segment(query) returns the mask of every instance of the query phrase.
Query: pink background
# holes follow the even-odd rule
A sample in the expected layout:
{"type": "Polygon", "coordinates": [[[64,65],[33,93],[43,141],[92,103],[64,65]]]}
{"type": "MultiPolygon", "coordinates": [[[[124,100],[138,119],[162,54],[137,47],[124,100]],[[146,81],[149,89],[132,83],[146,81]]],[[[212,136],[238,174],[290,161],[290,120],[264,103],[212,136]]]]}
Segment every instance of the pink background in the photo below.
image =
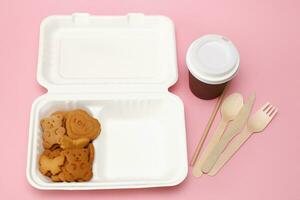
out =
{"type": "Polygon", "coordinates": [[[284,199],[300,199],[300,148],[299,115],[300,109],[299,96],[300,80],[299,76],[300,56],[300,28],[299,24],[300,14],[300,1],[282,0],[249,1],[233,0],[222,1],[212,0],[185,1],[177,2],[170,0],[149,1],[141,0],[96,1],[76,0],[69,1],[65,0],[0,0],[0,65],[1,69],[0,78],[0,112],[2,142],[0,146],[1,158],[0,191],[1,199],[78,199],[166,199],[190,199],[194,198],[206,200],[265,199],[279,200],[284,199]],[[28,184],[25,175],[29,118],[31,104],[35,98],[46,92],[36,81],[36,71],[38,47],[39,24],[45,16],[59,14],[70,14],[74,12],[88,12],[95,15],[124,15],[130,12],[142,12],[146,14],[157,14],[166,15],[173,19],[176,27],[179,75],[179,80],[170,90],[181,97],[185,104],[187,132],[188,154],[190,159],[207,121],[215,101],[203,101],[194,97],[188,88],[188,71],[184,64],[185,54],[190,43],[199,36],[210,33],[216,33],[228,36],[236,45],[241,55],[241,68],[229,91],[239,92],[248,96],[252,90],[257,92],[256,108],[265,102],[270,101],[279,108],[280,112],[272,123],[263,134],[254,135],[247,143],[216,177],[211,178],[206,176],[198,179],[193,177],[190,172],[185,181],[178,187],[130,190],[100,191],[40,191],[33,188],[28,184]]]}

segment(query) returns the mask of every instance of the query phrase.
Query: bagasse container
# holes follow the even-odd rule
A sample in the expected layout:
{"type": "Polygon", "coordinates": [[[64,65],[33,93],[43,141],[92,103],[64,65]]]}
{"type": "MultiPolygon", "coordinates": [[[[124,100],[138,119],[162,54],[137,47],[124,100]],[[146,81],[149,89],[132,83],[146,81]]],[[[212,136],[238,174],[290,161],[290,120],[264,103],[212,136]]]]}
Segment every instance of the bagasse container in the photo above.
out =
{"type": "Polygon", "coordinates": [[[142,14],[129,14],[125,16],[92,16],[82,13],[69,16],[49,16],[41,23],[38,69],[37,78],[39,83],[49,91],[35,100],[32,106],[30,122],[27,169],[27,177],[30,184],[34,187],[40,189],[76,190],[155,187],[176,185],[183,181],[187,174],[187,160],[184,110],[182,101],[176,96],[168,92],[168,88],[177,81],[177,69],[174,25],[169,18],[162,16],[146,16],[142,14]],[[102,123],[102,130],[100,136],[93,142],[95,147],[95,158],[93,166],[93,179],[87,182],[57,183],[52,182],[39,172],[38,158],[43,150],[40,124],[40,120],[58,110],[68,111],[77,108],[83,108],[102,123]]]}

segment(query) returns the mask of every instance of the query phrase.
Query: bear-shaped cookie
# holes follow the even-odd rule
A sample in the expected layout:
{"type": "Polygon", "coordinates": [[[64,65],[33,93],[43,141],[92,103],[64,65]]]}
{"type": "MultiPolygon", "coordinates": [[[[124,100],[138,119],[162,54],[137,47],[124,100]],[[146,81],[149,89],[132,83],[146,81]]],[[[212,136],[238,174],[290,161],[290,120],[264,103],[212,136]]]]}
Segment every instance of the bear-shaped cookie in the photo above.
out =
{"type": "Polygon", "coordinates": [[[41,122],[41,126],[43,130],[43,145],[45,149],[50,149],[53,145],[58,144],[60,144],[61,141],[66,132],[66,130],[63,126],[63,115],[61,114],[54,114],[50,116],[50,117],[42,119],[41,122]]]}
{"type": "Polygon", "coordinates": [[[45,118],[41,120],[41,126],[43,130],[47,130],[59,127],[62,127],[63,123],[63,114],[59,113],[55,112],[57,113],[53,113],[50,117],[45,118]]]}
{"type": "Polygon", "coordinates": [[[92,143],[90,143],[87,148],[76,148],[63,150],[62,153],[65,156],[66,160],[64,165],[62,168],[62,172],[55,176],[53,176],[50,178],[54,181],[65,181],[69,182],[74,181],[87,181],[91,179],[92,177],[92,166],[94,158],[94,148],[92,143]]]}

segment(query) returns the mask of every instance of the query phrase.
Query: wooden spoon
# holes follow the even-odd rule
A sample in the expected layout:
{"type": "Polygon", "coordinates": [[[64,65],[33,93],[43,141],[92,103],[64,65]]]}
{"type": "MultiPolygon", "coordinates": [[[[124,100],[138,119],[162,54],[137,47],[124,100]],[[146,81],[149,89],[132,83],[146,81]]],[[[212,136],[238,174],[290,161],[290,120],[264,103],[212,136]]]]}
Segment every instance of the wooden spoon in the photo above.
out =
{"type": "Polygon", "coordinates": [[[220,113],[221,111],[221,120],[215,132],[209,142],[201,157],[197,160],[193,169],[193,175],[197,177],[201,176],[203,174],[202,169],[203,164],[204,162],[207,158],[211,151],[216,145],[219,141],[228,123],[234,119],[236,117],[243,105],[243,98],[241,94],[237,93],[234,93],[225,98],[221,106],[220,113]]]}
{"type": "Polygon", "coordinates": [[[229,142],[239,133],[240,133],[246,124],[252,109],[255,99],[255,93],[252,93],[247,99],[247,100],[244,104],[235,118],[228,126],[219,141],[217,145],[212,150],[207,158],[204,162],[202,169],[203,173],[209,173],[209,172],[213,167],[216,162],[226,147],[229,142]]]}

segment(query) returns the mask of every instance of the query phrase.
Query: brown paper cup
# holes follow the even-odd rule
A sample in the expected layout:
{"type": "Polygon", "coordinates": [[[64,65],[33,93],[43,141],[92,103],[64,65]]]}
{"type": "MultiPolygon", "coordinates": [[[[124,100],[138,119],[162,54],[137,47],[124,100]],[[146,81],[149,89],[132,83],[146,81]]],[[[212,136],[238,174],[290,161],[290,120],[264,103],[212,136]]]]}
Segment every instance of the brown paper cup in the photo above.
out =
{"type": "Polygon", "coordinates": [[[189,85],[190,89],[194,95],[202,99],[213,99],[219,96],[223,91],[227,83],[235,76],[237,71],[239,67],[239,55],[237,50],[231,41],[222,36],[218,35],[206,35],[194,41],[189,48],[186,57],[186,64],[189,70],[189,85]]]}

